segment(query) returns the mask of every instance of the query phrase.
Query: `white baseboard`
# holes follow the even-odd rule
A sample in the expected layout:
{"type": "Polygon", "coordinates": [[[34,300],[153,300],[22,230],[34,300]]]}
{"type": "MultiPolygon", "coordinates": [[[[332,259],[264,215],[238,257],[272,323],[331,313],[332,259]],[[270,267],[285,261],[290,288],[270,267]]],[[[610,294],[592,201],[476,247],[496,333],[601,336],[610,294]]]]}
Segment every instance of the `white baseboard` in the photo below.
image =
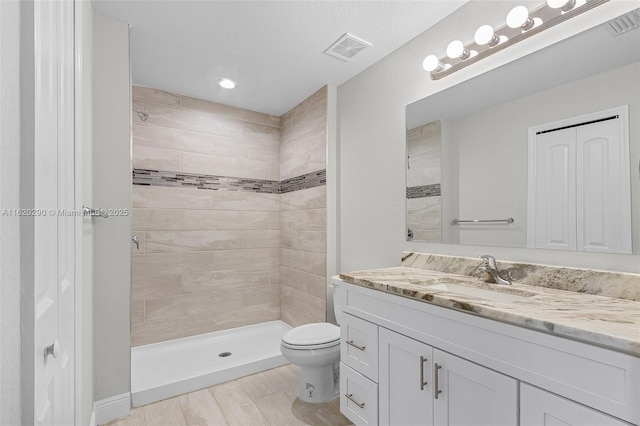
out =
{"type": "Polygon", "coordinates": [[[90,419],[89,426],[95,426],[97,425],[96,420],[95,408],[95,404],[94,403],[94,408],[91,413],[90,419]]]}
{"type": "Polygon", "coordinates": [[[113,396],[109,398],[97,401],[94,404],[94,409],[92,415],[92,421],[91,426],[103,424],[119,418],[124,417],[130,414],[131,406],[131,396],[130,392],[129,392],[113,396]]]}

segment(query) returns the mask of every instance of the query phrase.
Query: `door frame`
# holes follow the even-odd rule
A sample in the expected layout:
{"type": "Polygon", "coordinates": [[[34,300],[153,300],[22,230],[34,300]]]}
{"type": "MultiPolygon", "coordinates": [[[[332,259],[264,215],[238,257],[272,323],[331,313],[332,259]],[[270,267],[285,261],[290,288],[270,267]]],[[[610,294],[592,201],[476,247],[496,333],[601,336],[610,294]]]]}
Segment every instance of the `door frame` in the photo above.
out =
{"type": "Polygon", "coordinates": [[[623,164],[628,164],[629,167],[622,169],[623,179],[630,184],[629,133],[629,109],[628,105],[623,105],[618,107],[594,112],[582,115],[534,126],[528,128],[528,174],[527,197],[527,233],[526,248],[535,249],[535,217],[536,171],[536,139],[537,133],[548,130],[556,129],[602,119],[615,115],[619,116],[620,133],[622,140],[623,164]]]}

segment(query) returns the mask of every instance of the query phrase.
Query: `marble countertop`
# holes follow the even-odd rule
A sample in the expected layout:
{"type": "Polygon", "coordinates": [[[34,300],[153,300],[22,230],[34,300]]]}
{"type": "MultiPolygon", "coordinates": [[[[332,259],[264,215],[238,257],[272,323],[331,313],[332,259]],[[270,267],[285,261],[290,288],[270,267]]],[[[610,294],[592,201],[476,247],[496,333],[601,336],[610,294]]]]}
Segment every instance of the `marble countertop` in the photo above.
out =
{"type": "Polygon", "coordinates": [[[517,325],[602,346],[640,356],[640,302],[522,284],[504,285],[483,283],[472,277],[400,266],[380,269],[341,273],[340,278],[349,283],[481,316],[487,318],[517,325]],[[487,300],[440,289],[436,289],[428,286],[438,283],[452,283],[486,289],[523,296],[523,299],[505,301],[487,300]]]}

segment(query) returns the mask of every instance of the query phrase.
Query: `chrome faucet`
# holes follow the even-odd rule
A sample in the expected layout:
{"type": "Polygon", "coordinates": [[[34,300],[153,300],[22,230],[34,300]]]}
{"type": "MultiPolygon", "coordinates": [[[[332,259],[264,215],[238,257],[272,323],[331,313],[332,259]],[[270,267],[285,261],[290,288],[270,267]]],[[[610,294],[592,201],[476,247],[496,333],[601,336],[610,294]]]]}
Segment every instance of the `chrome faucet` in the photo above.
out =
{"type": "Polygon", "coordinates": [[[482,272],[482,276],[478,280],[489,283],[494,283],[506,285],[511,285],[511,279],[507,271],[506,277],[501,274],[498,270],[495,258],[490,255],[483,255],[479,257],[483,260],[481,264],[477,269],[482,272]]]}

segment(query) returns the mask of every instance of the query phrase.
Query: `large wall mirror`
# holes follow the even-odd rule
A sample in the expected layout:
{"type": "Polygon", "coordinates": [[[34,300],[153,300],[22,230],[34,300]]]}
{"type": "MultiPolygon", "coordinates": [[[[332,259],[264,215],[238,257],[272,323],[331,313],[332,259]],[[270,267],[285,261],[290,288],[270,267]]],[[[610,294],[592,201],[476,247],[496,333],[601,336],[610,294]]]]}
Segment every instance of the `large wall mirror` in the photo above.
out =
{"type": "Polygon", "coordinates": [[[407,240],[428,242],[640,254],[640,28],[616,35],[601,25],[429,97],[408,105],[406,109],[407,141],[406,175],[407,179],[407,240]]]}

